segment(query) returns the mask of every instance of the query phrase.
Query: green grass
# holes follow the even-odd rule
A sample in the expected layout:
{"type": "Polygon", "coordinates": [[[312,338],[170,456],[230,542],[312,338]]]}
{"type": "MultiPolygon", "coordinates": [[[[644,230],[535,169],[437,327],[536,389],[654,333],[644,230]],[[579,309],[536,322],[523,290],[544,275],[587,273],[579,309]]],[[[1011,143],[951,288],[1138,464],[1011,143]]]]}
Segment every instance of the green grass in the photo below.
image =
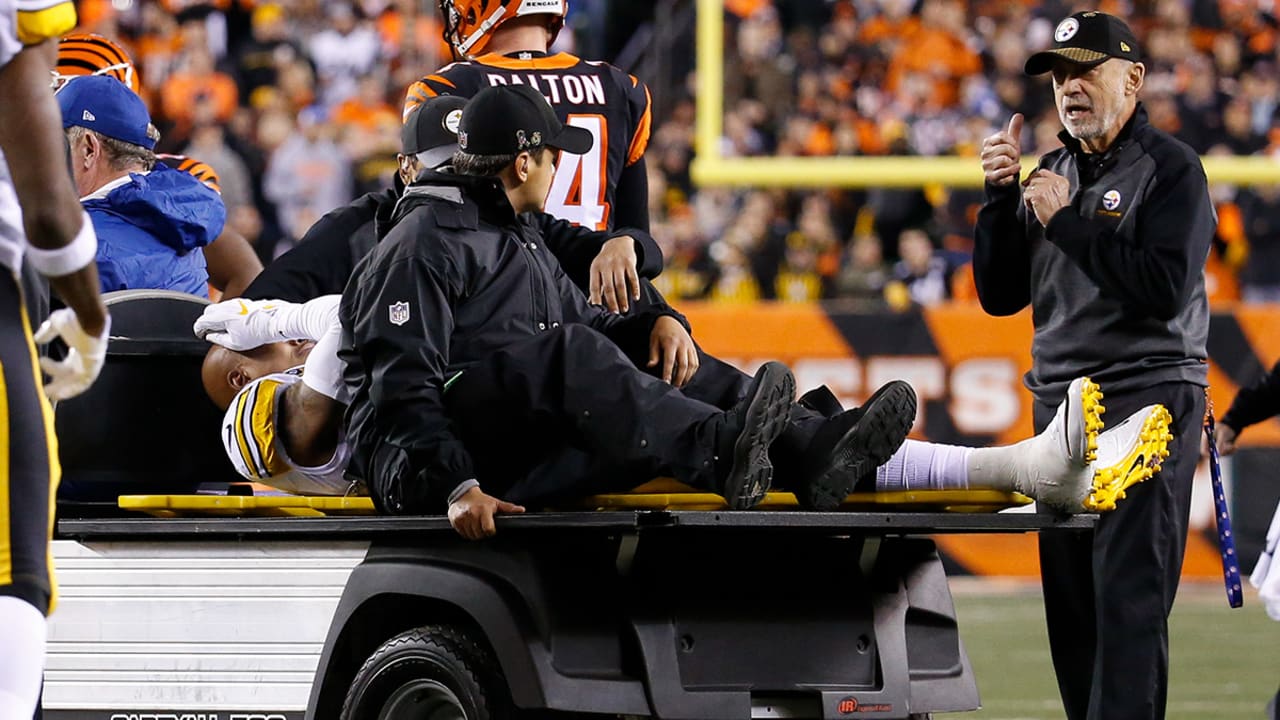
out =
{"type": "MultiPolygon", "coordinates": [[[[1245,608],[1230,610],[1220,584],[1183,585],[1170,620],[1171,669],[1167,719],[1172,720],[1262,720],[1265,705],[1280,685],[1280,624],[1269,619],[1251,589],[1246,589],[1245,608]]],[[[984,709],[962,717],[992,720],[1060,720],[1064,717],[1052,671],[1039,586],[953,579],[952,586],[962,637],[977,678],[984,709]]]]}

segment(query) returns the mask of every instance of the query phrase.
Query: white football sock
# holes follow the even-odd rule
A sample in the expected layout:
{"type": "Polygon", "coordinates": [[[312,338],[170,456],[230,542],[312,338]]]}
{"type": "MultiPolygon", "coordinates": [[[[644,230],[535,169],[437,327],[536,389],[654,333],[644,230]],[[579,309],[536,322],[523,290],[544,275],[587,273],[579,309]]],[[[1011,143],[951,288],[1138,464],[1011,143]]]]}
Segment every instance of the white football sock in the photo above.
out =
{"type": "Polygon", "coordinates": [[[0,720],[31,720],[34,714],[43,673],[47,626],[46,619],[34,606],[16,597],[0,596],[0,720]]]}
{"type": "Polygon", "coordinates": [[[969,485],[968,474],[968,459],[975,449],[967,447],[938,444],[907,439],[886,463],[877,468],[876,491],[881,492],[919,490],[967,489],[969,485]]]}

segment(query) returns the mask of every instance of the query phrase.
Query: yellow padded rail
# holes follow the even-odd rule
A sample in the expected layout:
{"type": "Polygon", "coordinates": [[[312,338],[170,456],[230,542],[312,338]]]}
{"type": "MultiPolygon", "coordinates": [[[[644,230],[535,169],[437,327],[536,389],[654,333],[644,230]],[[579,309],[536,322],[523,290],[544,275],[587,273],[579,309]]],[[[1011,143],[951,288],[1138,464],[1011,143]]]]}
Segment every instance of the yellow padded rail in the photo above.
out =
{"type": "Polygon", "coordinates": [[[174,517],[191,515],[240,517],[251,516],[319,517],[333,515],[373,515],[374,511],[372,500],[366,497],[272,496],[207,495],[125,495],[118,498],[118,506],[123,509],[139,511],[158,517],[174,517]]]}
{"type": "MultiPolygon", "coordinates": [[[[919,491],[853,493],[841,504],[841,511],[876,511],[893,510],[923,512],[937,511],[952,512],[994,512],[1031,503],[1032,499],[1021,494],[987,490],[927,490],[919,491]]],[[[720,495],[696,492],[637,492],[599,495],[585,498],[580,506],[597,510],[630,510],[653,509],[718,511],[727,509],[726,503],[720,495]]],[[[794,495],[788,492],[769,492],[755,509],[759,510],[792,511],[801,509],[794,495]]]]}
{"type": "MultiPolygon", "coordinates": [[[[239,517],[283,516],[288,517],[317,517],[341,515],[371,515],[375,513],[371,498],[365,497],[198,495],[127,495],[118,497],[119,508],[145,513],[157,517],[208,516],[239,517]]],[[[938,490],[933,491],[883,492],[856,493],[848,497],[840,509],[872,511],[900,510],[905,511],[994,512],[1031,503],[1032,499],[1019,494],[987,490],[938,490]]],[[[603,510],[726,510],[726,504],[719,495],[697,491],[671,480],[657,480],[639,487],[633,492],[590,496],[562,509],[603,510]]],[[[795,495],[785,492],[768,492],[757,510],[800,510],[795,495]]]]}

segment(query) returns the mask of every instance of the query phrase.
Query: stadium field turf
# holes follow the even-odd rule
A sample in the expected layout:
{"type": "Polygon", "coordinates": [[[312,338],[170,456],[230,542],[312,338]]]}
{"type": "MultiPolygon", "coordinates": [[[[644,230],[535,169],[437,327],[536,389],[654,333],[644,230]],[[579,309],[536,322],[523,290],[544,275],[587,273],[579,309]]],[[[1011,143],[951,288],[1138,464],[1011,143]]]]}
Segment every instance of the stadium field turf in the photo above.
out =
{"type": "MultiPolygon", "coordinates": [[[[1270,621],[1252,588],[1247,588],[1244,608],[1230,610],[1220,584],[1183,584],[1170,621],[1171,670],[1167,719],[1172,720],[1263,720],[1265,706],[1280,684],[1280,623],[1270,621]]],[[[1062,720],[1063,716],[1049,655],[1039,585],[960,578],[951,580],[962,637],[976,674],[983,709],[975,713],[937,716],[991,720],[1062,720]]]]}

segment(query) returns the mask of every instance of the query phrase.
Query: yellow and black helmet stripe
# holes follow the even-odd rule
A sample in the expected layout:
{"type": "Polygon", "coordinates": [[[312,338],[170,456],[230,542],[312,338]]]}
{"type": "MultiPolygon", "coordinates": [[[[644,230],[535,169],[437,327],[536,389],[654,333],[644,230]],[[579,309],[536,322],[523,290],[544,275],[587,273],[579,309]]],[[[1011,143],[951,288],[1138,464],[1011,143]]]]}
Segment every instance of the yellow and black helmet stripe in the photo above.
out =
{"type": "Polygon", "coordinates": [[[260,379],[245,387],[238,395],[233,404],[235,410],[233,420],[234,446],[252,479],[262,480],[287,472],[290,468],[288,462],[277,450],[275,422],[276,405],[280,392],[286,385],[280,381],[269,377],[260,379]]]}

